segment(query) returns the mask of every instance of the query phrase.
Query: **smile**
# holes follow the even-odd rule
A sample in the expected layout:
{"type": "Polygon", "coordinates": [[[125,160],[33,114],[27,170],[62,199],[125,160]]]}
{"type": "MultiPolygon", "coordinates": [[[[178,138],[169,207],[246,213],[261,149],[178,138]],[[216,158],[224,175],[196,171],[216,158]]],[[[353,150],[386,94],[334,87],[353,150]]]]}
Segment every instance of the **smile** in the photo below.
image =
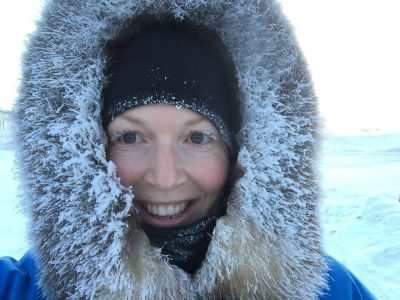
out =
{"type": "Polygon", "coordinates": [[[147,210],[147,212],[153,215],[161,217],[170,217],[175,216],[181,213],[185,210],[189,203],[189,201],[185,201],[187,202],[183,202],[176,204],[158,204],[142,203],[143,207],[147,210]]]}
{"type": "Polygon", "coordinates": [[[197,200],[196,198],[188,200],[176,202],[171,201],[167,203],[141,201],[137,201],[135,205],[138,210],[140,217],[142,222],[146,224],[158,227],[170,227],[181,226],[192,222],[193,215],[197,212],[196,207],[197,200]]]}

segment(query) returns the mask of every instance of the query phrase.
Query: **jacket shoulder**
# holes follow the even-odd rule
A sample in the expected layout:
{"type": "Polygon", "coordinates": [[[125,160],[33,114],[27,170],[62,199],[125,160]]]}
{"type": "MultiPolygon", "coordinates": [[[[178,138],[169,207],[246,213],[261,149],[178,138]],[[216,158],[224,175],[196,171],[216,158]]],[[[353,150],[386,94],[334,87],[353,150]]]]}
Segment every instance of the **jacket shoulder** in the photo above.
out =
{"type": "Polygon", "coordinates": [[[28,252],[18,261],[10,257],[0,257],[0,299],[8,300],[25,299],[42,299],[38,296],[39,294],[36,285],[36,269],[35,260],[32,252],[28,252]]]}
{"type": "Polygon", "coordinates": [[[343,265],[333,258],[328,256],[326,259],[329,267],[328,280],[328,290],[323,291],[323,295],[319,300],[333,300],[337,299],[344,300],[375,300],[376,298],[371,293],[360,281],[357,277],[353,274],[343,265]]]}

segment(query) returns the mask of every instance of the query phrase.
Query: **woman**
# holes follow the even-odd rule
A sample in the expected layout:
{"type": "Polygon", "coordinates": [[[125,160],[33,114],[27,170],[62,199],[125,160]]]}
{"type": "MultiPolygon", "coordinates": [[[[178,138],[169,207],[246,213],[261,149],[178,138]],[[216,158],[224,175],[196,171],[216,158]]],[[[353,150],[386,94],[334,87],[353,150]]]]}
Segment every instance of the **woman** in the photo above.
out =
{"type": "Polygon", "coordinates": [[[154,1],[54,1],[47,4],[37,31],[31,38],[23,63],[24,76],[15,110],[18,168],[22,183],[24,208],[31,221],[30,234],[32,250],[19,262],[3,258],[3,294],[10,298],[101,299],[219,299],[374,299],[350,272],[322,251],[318,217],[319,190],[316,166],[319,121],[310,78],[291,29],[275,1],[154,1]]]}

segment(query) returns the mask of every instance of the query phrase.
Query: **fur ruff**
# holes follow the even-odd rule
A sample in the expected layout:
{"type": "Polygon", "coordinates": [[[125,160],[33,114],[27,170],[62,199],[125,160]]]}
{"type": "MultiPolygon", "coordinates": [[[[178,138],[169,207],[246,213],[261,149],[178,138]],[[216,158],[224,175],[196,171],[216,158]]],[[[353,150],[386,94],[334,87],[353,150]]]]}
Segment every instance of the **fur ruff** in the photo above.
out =
{"type": "Polygon", "coordinates": [[[317,299],[326,284],[326,266],[321,247],[318,215],[320,194],[316,166],[319,121],[316,102],[307,68],[289,24],[273,0],[158,0],[128,1],[99,0],[48,1],[35,33],[31,36],[23,61],[23,77],[14,113],[17,150],[17,170],[21,180],[23,207],[30,220],[30,241],[36,254],[40,271],[39,284],[44,294],[54,299],[220,299],[317,299]],[[158,249],[151,247],[145,234],[135,225],[132,191],[120,185],[114,164],[106,160],[105,149],[106,139],[100,121],[101,97],[106,61],[104,48],[107,41],[113,40],[124,27],[143,14],[160,15],[166,14],[206,25],[217,32],[226,45],[235,63],[242,100],[243,122],[239,136],[238,178],[229,199],[228,214],[218,220],[206,259],[193,278],[178,268],[169,264],[158,249]]]}

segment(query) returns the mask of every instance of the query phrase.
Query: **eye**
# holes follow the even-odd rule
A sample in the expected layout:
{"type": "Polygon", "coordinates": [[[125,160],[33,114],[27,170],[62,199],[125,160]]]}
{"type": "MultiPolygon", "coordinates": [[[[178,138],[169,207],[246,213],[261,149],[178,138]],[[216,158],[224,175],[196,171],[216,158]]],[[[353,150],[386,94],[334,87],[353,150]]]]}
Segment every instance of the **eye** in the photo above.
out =
{"type": "Polygon", "coordinates": [[[143,141],[142,137],[137,133],[134,131],[124,131],[120,132],[117,132],[113,134],[111,134],[110,139],[111,142],[116,145],[116,144],[125,145],[135,145],[139,143],[142,143],[143,141]]]}
{"type": "Polygon", "coordinates": [[[206,145],[212,143],[215,139],[214,135],[210,133],[203,132],[199,132],[195,131],[197,132],[192,132],[189,137],[190,143],[192,143],[196,145],[206,145]]]}
{"type": "Polygon", "coordinates": [[[133,132],[126,132],[128,133],[124,133],[121,137],[124,143],[131,144],[135,143],[136,141],[137,143],[138,138],[137,134],[133,132]]]}
{"type": "Polygon", "coordinates": [[[199,144],[203,143],[203,141],[207,138],[204,133],[199,132],[195,132],[190,135],[190,141],[195,144],[199,144]]]}

